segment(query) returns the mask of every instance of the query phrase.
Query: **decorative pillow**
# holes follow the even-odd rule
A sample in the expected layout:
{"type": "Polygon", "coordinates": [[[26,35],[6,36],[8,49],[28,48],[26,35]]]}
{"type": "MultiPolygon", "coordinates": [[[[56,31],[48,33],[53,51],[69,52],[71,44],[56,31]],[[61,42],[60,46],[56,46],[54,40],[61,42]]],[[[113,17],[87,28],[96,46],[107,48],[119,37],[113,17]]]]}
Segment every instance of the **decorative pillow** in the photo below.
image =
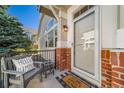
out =
{"type": "Polygon", "coordinates": [[[16,67],[16,71],[20,72],[24,72],[23,67],[21,60],[18,60],[12,59],[13,63],[16,67]]]}
{"type": "Polygon", "coordinates": [[[33,61],[31,58],[32,57],[27,57],[25,58],[17,60],[13,59],[12,60],[13,62],[16,67],[16,71],[21,72],[26,72],[34,68],[33,61]]]}
{"type": "MultiPolygon", "coordinates": [[[[14,65],[15,65],[17,73],[18,72],[24,72],[23,65],[21,65],[21,60],[18,60],[12,59],[14,65]]],[[[16,75],[16,77],[20,76],[21,75],[16,75]]]]}
{"type": "Polygon", "coordinates": [[[23,59],[26,64],[25,63],[26,71],[28,71],[34,68],[33,59],[32,61],[31,57],[27,57],[23,59]]]}

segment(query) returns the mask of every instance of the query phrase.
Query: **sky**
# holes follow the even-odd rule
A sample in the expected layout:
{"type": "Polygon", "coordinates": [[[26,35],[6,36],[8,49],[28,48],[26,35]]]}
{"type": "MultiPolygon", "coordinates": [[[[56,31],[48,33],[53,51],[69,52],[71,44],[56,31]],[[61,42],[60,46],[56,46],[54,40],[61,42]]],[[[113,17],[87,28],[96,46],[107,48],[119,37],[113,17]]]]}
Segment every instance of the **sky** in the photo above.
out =
{"type": "Polygon", "coordinates": [[[7,11],[7,13],[13,16],[18,17],[16,18],[20,21],[19,22],[23,24],[23,26],[27,28],[31,28],[37,30],[38,29],[39,19],[39,15],[40,15],[37,9],[37,6],[35,5],[11,5],[7,11]]]}

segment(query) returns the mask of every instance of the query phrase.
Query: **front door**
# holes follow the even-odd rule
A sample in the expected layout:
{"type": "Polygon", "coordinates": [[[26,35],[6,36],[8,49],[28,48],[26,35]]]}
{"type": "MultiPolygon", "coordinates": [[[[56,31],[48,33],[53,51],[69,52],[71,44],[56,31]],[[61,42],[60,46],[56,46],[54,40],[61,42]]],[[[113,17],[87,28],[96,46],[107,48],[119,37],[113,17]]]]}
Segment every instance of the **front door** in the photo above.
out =
{"type": "Polygon", "coordinates": [[[100,45],[99,38],[98,21],[98,9],[95,7],[93,7],[93,8],[87,11],[78,17],[79,18],[74,19],[74,50],[74,55],[73,70],[75,73],[80,75],[80,76],[93,83],[98,84],[100,80],[99,81],[100,70],[99,61],[100,63],[99,57],[100,59],[99,52],[100,45]]]}

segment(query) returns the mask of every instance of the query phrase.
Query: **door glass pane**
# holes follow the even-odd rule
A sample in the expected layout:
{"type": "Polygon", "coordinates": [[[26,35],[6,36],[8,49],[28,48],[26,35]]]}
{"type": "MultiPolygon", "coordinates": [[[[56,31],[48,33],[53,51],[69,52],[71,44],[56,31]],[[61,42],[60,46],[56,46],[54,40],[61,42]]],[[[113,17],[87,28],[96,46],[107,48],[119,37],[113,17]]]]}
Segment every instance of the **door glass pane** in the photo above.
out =
{"type": "Polygon", "coordinates": [[[94,12],[90,14],[77,21],[74,23],[75,31],[75,49],[74,47],[75,53],[74,52],[75,58],[74,67],[75,65],[75,67],[87,72],[91,74],[94,74],[95,73],[94,68],[95,70],[94,56],[95,58],[94,54],[95,46],[94,38],[95,22],[95,17],[94,12]]]}

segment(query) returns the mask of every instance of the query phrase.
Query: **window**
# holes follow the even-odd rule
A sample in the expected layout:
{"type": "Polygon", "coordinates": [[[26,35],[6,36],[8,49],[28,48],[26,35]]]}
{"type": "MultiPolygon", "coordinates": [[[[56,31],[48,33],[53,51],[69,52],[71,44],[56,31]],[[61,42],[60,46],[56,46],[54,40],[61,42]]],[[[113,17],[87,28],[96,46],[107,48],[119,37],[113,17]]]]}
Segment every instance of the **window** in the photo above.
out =
{"type": "Polygon", "coordinates": [[[57,45],[57,27],[55,28],[51,31],[48,33],[47,42],[47,47],[56,47],[57,45]]]}
{"type": "Polygon", "coordinates": [[[84,7],[83,8],[74,14],[74,20],[76,18],[91,8],[95,6],[93,5],[89,5],[84,7]]]}
{"type": "Polygon", "coordinates": [[[55,28],[55,47],[57,47],[57,28],[55,28]]]}
{"type": "Polygon", "coordinates": [[[55,39],[55,47],[57,47],[57,36],[55,39]]]}
{"type": "Polygon", "coordinates": [[[52,18],[48,23],[48,29],[46,30],[49,30],[56,22],[56,20],[52,18]]]}
{"type": "Polygon", "coordinates": [[[48,47],[54,47],[54,43],[53,36],[53,31],[51,31],[48,35],[48,47]]]}
{"type": "Polygon", "coordinates": [[[31,32],[25,32],[25,34],[26,34],[28,39],[31,40],[32,40],[32,36],[33,36],[31,32]]]}
{"type": "Polygon", "coordinates": [[[45,41],[45,47],[47,47],[47,41],[45,41]]]}

